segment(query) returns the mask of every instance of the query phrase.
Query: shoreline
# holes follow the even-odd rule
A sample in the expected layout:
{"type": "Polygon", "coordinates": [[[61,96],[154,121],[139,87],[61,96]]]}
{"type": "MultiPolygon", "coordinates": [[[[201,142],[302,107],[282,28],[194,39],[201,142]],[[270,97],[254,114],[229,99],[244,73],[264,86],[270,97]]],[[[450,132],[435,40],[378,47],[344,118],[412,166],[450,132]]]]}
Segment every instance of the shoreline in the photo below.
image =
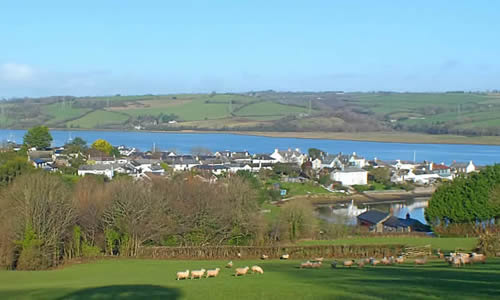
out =
{"type": "MultiPolygon", "coordinates": [[[[353,141],[368,142],[390,143],[413,144],[441,144],[464,145],[485,145],[496,146],[500,145],[500,136],[477,136],[441,135],[435,135],[419,133],[393,132],[358,132],[354,133],[346,132],[273,132],[251,131],[228,131],[206,130],[174,130],[170,131],[156,130],[128,130],[106,129],[58,128],[48,128],[54,131],[91,131],[114,132],[160,133],[187,134],[229,134],[278,138],[316,139],[353,141]]],[[[0,128],[2,130],[27,130],[16,128],[0,128]]]]}

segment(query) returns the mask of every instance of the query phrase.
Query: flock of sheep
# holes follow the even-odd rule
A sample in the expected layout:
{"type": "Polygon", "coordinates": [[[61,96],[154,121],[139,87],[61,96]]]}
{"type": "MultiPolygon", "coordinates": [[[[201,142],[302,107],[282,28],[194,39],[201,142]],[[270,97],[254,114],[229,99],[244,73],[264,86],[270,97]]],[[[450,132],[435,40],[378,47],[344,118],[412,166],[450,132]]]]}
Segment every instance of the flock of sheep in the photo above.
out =
{"type": "MultiPolygon", "coordinates": [[[[176,276],[176,280],[186,279],[190,278],[191,279],[200,279],[204,277],[206,278],[213,277],[217,277],[220,271],[220,268],[216,268],[211,270],[207,270],[203,269],[198,270],[194,270],[190,271],[188,270],[177,272],[176,276]]],[[[234,277],[246,275],[250,269],[254,273],[263,274],[264,272],[260,266],[255,265],[250,268],[248,266],[236,268],[234,277]]],[[[226,268],[232,268],[233,264],[231,260],[226,266],[226,268]]]]}
{"type": "MultiPolygon", "coordinates": [[[[438,257],[442,259],[446,262],[455,267],[460,267],[469,264],[486,262],[486,256],[483,254],[453,252],[446,256],[438,249],[438,257]]],[[[388,257],[385,257],[379,260],[372,257],[358,260],[346,260],[342,262],[342,266],[350,268],[355,266],[362,268],[366,265],[373,265],[371,266],[384,265],[401,264],[405,262],[405,256],[399,256],[397,257],[392,256],[388,257]]],[[[220,267],[210,270],[203,269],[190,271],[189,270],[177,272],[177,280],[202,278],[217,277],[220,271],[220,267]]],[[[264,272],[260,266],[255,265],[250,268],[248,266],[236,268],[234,275],[236,277],[246,275],[250,269],[254,273],[263,274],[264,272]]],[[[323,262],[323,257],[319,257],[307,261],[300,264],[299,268],[310,268],[312,269],[321,267],[323,262]]],[[[423,265],[427,263],[427,257],[422,258],[416,258],[414,261],[415,265],[423,265]]],[[[331,268],[336,268],[341,264],[334,260],[331,264],[331,268]]],[[[286,260],[291,256],[288,254],[283,254],[279,259],[286,260]]],[[[233,262],[231,261],[227,263],[226,268],[233,268],[233,262]]],[[[262,255],[260,259],[264,260],[270,258],[266,255],[262,255]]],[[[237,257],[241,258],[240,253],[237,257]]]]}

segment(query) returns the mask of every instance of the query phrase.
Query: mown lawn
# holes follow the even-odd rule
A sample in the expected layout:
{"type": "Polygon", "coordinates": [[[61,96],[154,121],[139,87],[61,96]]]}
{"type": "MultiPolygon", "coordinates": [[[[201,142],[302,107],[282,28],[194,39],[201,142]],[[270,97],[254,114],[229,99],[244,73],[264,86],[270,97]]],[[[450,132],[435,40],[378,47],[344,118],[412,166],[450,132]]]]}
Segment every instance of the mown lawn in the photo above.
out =
{"type": "Polygon", "coordinates": [[[219,277],[207,279],[175,281],[175,274],[178,270],[223,267],[227,261],[181,261],[116,259],[71,266],[58,270],[34,272],[10,271],[0,271],[0,299],[208,299],[354,299],[495,299],[500,291],[500,259],[491,259],[484,265],[477,264],[464,268],[453,268],[440,261],[434,260],[423,266],[414,266],[412,262],[396,266],[367,266],[363,269],[353,268],[330,268],[327,260],[320,269],[300,269],[296,267],[301,261],[240,261],[234,260],[235,266],[259,264],[264,270],[264,275],[252,275],[236,278],[232,275],[234,271],[223,268],[219,277]]]}
{"type": "Polygon", "coordinates": [[[397,244],[411,246],[420,246],[431,245],[432,249],[436,250],[438,248],[445,252],[454,251],[460,249],[470,251],[474,249],[478,242],[477,238],[448,238],[426,237],[399,237],[361,237],[341,239],[331,240],[321,240],[303,241],[299,242],[299,245],[380,245],[397,244]]]}

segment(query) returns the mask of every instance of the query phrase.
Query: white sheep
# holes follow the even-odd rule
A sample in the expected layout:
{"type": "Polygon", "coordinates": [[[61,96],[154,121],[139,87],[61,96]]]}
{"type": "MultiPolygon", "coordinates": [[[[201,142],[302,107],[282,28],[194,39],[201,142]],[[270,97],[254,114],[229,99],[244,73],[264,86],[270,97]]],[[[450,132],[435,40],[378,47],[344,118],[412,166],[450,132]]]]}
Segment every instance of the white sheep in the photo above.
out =
{"type": "Polygon", "coordinates": [[[268,255],[262,254],[261,259],[264,260],[268,259],[270,257],[268,255]]]}
{"type": "Polygon", "coordinates": [[[226,264],[226,268],[232,268],[233,267],[233,263],[234,262],[230,261],[226,264]]]}
{"type": "Polygon", "coordinates": [[[303,262],[300,266],[300,268],[310,268],[312,267],[312,263],[309,261],[305,262],[303,262]]]}
{"type": "Polygon", "coordinates": [[[220,268],[218,268],[211,270],[207,270],[206,274],[206,278],[211,277],[217,277],[220,270],[220,268]]]}
{"type": "Polygon", "coordinates": [[[202,270],[195,270],[191,271],[191,279],[196,278],[197,278],[201,279],[203,276],[206,270],[204,269],[200,269],[202,270]]]}
{"type": "Polygon", "coordinates": [[[255,265],[251,267],[252,273],[256,273],[263,274],[264,272],[262,268],[259,266],[255,265]]]}
{"type": "Polygon", "coordinates": [[[289,254],[285,254],[281,255],[280,259],[285,260],[289,259],[289,254]]]}
{"type": "Polygon", "coordinates": [[[187,279],[189,276],[189,270],[185,270],[187,271],[181,271],[176,273],[177,280],[183,279],[187,279]]]}
{"type": "Polygon", "coordinates": [[[472,253],[472,254],[471,258],[472,262],[480,262],[484,264],[486,261],[486,256],[483,254],[472,253]]]}
{"type": "Polygon", "coordinates": [[[247,274],[247,273],[249,269],[249,267],[247,266],[243,268],[236,268],[235,271],[236,271],[234,276],[236,277],[238,276],[247,274]]]}

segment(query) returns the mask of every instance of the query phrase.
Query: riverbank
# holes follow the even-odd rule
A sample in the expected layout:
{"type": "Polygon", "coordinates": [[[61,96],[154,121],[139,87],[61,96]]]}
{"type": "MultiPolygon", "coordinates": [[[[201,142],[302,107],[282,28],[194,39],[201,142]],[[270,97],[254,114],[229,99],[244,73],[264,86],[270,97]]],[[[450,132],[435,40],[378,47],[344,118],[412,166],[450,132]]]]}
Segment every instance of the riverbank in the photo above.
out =
{"type": "MultiPolygon", "coordinates": [[[[228,131],[206,130],[173,130],[169,131],[153,130],[127,130],[105,129],[62,128],[50,128],[51,130],[68,131],[76,132],[81,131],[123,132],[140,132],[163,133],[185,133],[208,134],[229,134],[283,138],[318,139],[335,140],[358,141],[411,144],[415,143],[422,144],[436,144],[481,145],[500,145],[500,136],[470,136],[448,135],[434,135],[421,133],[399,132],[276,132],[254,131],[228,131]]],[[[27,130],[22,128],[2,128],[5,130],[13,129],[14,130],[27,130]]]]}

